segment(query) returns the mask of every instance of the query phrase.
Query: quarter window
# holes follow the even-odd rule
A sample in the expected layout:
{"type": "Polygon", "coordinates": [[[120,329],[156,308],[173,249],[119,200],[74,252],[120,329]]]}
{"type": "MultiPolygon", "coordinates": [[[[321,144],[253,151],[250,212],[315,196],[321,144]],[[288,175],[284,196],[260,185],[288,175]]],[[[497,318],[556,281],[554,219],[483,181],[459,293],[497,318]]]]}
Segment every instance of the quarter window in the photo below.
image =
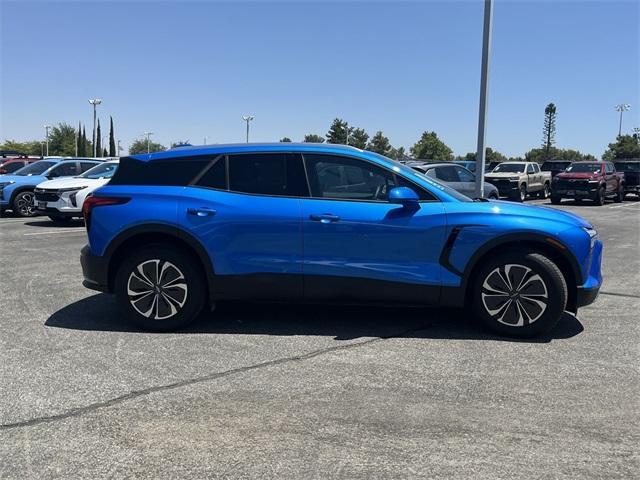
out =
{"type": "Polygon", "coordinates": [[[309,195],[302,159],[299,154],[275,153],[262,153],[258,154],[229,155],[229,190],[237,192],[254,194],[299,197],[305,197],[309,195]]]}

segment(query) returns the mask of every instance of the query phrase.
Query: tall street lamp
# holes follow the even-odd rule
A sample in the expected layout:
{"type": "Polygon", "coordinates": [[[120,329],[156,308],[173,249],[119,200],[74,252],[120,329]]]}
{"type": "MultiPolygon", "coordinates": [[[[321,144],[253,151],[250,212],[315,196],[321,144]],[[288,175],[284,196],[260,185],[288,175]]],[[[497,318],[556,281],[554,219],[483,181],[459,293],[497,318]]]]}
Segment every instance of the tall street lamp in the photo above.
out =
{"type": "Polygon", "coordinates": [[[93,98],[95,99],[89,99],[88,101],[93,107],[93,134],[92,138],[93,144],[93,157],[96,158],[96,109],[97,105],[101,104],[102,100],[98,98],[93,98]]]}
{"type": "Polygon", "coordinates": [[[249,123],[256,118],[252,115],[246,115],[241,118],[246,122],[246,143],[249,143],[249,123]]]}
{"type": "Polygon", "coordinates": [[[49,153],[49,131],[52,127],[50,125],[46,125],[46,124],[42,126],[45,128],[45,132],[46,150],[46,154],[48,157],[49,153]]]}
{"type": "Polygon", "coordinates": [[[147,153],[150,153],[150,136],[153,135],[154,132],[148,131],[150,132],[144,132],[145,137],[146,135],[147,149],[147,153]]]}
{"type": "Polygon", "coordinates": [[[621,136],[622,124],[622,120],[623,112],[626,111],[630,110],[631,106],[628,104],[619,104],[614,107],[616,111],[620,112],[619,127],[619,132],[618,136],[621,136]]]}
{"type": "Polygon", "coordinates": [[[484,179],[485,159],[486,153],[485,142],[486,136],[485,131],[485,127],[487,115],[487,101],[489,77],[489,64],[491,52],[492,22],[492,12],[493,0],[485,0],[484,7],[483,42],[481,66],[481,82],[479,108],[478,133],[477,142],[476,167],[475,194],[477,198],[484,198],[484,179]]]}

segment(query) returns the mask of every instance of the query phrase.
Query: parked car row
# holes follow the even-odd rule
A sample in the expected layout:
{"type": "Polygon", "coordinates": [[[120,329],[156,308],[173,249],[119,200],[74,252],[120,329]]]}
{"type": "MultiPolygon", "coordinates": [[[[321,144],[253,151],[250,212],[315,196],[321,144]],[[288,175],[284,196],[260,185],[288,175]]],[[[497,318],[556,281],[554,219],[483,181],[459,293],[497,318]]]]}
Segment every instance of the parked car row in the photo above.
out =
{"type": "Polygon", "coordinates": [[[81,217],[82,202],[92,190],[106,183],[117,165],[117,160],[104,163],[104,159],[57,157],[45,157],[45,158],[31,162],[10,174],[0,174],[0,212],[11,209],[16,216],[27,217],[35,216],[40,211],[47,214],[53,221],[61,222],[74,217],[81,217]]]}

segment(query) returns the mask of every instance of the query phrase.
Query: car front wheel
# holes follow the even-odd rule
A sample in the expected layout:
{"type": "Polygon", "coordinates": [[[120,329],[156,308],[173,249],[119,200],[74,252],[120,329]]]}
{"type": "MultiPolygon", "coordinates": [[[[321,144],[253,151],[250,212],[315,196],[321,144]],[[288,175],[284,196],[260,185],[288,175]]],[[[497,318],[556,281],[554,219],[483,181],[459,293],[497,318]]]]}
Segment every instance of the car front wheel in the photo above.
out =
{"type": "Polygon", "coordinates": [[[623,202],[624,198],[624,190],[622,186],[623,185],[619,186],[619,187],[615,197],[614,200],[615,203],[619,203],[623,202]]]}
{"type": "Polygon", "coordinates": [[[548,332],[556,325],[565,309],[567,300],[567,286],[563,276],[556,264],[542,254],[518,250],[495,256],[481,266],[475,279],[473,308],[487,327],[501,334],[514,337],[530,337],[548,332]]]}
{"type": "Polygon", "coordinates": [[[30,191],[24,191],[17,194],[13,201],[13,211],[15,215],[22,217],[32,217],[36,215],[37,211],[35,207],[34,198],[34,193],[30,191]]]}
{"type": "Polygon", "coordinates": [[[187,253],[162,245],[154,245],[135,251],[123,261],[118,270],[115,285],[116,298],[121,310],[130,321],[147,330],[160,331],[170,331],[186,326],[194,320],[203,308],[205,295],[205,281],[196,261],[187,253]]]}

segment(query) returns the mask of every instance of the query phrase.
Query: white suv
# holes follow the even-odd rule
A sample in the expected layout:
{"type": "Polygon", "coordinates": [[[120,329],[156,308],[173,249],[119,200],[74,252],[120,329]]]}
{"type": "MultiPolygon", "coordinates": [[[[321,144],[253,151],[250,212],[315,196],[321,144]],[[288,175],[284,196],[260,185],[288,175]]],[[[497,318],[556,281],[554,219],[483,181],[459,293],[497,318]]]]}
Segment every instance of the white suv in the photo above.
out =
{"type": "Polygon", "coordinates": [[[38,184],[35,190],[35,203],[37,210],[45,214],[56,223],[65,223],[76,217],[82,217],[82,208],[85,198],[93,191],[109,182],[118,167],[118,160],[111,160],[100,164],[88,170],[79,176],[50,180],[38,184]]]}

